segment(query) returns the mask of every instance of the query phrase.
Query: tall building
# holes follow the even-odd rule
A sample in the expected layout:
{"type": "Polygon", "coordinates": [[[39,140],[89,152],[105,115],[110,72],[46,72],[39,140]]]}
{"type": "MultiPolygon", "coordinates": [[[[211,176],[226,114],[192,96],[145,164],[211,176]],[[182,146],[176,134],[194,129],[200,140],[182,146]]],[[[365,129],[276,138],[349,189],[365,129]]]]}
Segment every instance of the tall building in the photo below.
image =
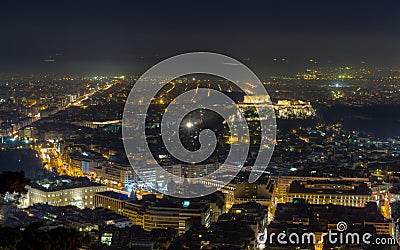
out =
{"type": "Polygon", "coordinates": [[[72,205],[81,208],[94,208],[93,196],[97,193],[106,191],[107,187],[104,185],[92,182],[85,177],[76,178],[67,176],[60,176],[60,177],[44,179],[32,181],[31,185],[27,187],[28,193],[29,205],[38,204],[46,204],[54,206],[65,206],[72,205]]]}

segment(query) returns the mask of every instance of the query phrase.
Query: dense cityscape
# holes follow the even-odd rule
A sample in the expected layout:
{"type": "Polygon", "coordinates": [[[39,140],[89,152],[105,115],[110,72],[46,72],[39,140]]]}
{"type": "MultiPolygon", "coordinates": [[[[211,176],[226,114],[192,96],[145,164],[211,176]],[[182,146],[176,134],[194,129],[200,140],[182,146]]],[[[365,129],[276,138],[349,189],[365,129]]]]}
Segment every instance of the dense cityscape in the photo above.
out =
{"type": "Polygon", "coordinates": [[[0,53],[0,250],[108,249],[167,250],[192,249],[234,250],[289,249],[333,250],[348,249],[400,249],[400,91],[399,36],[395,32],[400,26],[398,1],[282,1],[239,2],[204,2],[96,1],[18,1],[2,3],[0,53]]]}
{"type": "MultiPolygon", "coordinates": [[[[400,164],[400,137],[390,131],[390,123],[383,134],[375,126],[379,121],[366,110],[376,108],[396,114],[397,95],[400,91],[400,82],[395,71],[390,74],[371,69],[366,75],[343,78],[327,74],[319,79],[304,79],[306,75],[272,77],[263,82],[270,93],[277,119],[278,131],[274,154],[262,178],[251,184],[246,181],[254,158],[250,153],[245,168],[230,184],[221,187],[217,193],[197,199],[180,199],[167,196],[155,190],[157,174],[155,169],[148,168],[149,179],[155,179],[154,183],[142,182],[127,160],[121,137],[122,113],[126,98],[138,76],[57,77],[51,76],[1,76],[1,158],[13,161],[5,171],[22,170],[29,182],[21,191],[13,190],[20,180],[16,178],[14,183],[5,187],[0,219],[2,227],[25,228],[40,222],[40,230],[51,232],[59,227],[77,230],[83,238],[81,247],[151,249],[214,249],[223,246],[227,249],[286,249],[275,242],[263,242],[264,233],[289,230],[315,233],[317,237],[341,220],[352,225],[354,232],[372,232],[374,238],[394,239],[398,236],[400,164]],[[332,118],[338,109],[348,115],[336,120],[332,118]],[[358,120],[368,124],[360,129],[350,126],[358,120]],[[319,96],[311,99],[306,96],[319,96]]],[[[159,97],[153,100],[152,116],[162,115],[165,100],[173,99],[174,89],[198,88],[204,85],[225,91],[236,98],[240,107],[245,111],[248,106],[245,98],[225,81],[187,77],[174,80],[159,97]]],[[[197,173],[209,174],[217,169],[227,149],[221,146],[211,161],[203,164],[189,165],[178,162],[157,142],[151,147],[161,165],[174,175],[194,178],[197,173]]],[[[190,118],[192,125],[200,128],[213,116],[193,113],[190,118]]],[[[156,141],[157,133],[157,118],[149,118],[149,136],[156,141]]],[[[324,250],[327,245],[309,242],[296,246],[324,250]]],[[[221,144],[232,144],[236,139],[231,136],[223,136],[221,144]]],[[[267,97],[256,96],[261,106],[267,97]]],[[[190,135],[187,139],[187,145],[196,144],[190,135]]],[[[250,114],[247,118],[249,125],[255,118],[250,114]]],[[[359,243],[350,247],[361,247],[359,243]]],[[[328,71],[338,72],[341,68],[328,71]]]]}

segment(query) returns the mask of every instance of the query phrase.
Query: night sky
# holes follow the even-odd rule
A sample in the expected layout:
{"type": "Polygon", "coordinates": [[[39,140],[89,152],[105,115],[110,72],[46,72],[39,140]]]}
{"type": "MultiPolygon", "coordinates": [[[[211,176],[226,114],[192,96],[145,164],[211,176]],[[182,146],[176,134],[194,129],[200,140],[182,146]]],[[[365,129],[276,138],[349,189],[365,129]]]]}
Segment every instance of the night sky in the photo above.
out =
{"type": "Polygon", "coordinates": [[[276,71],[294,71],[303,69],[309,65],[308,58],[317,59],[320,65],[358,64],[365,60],[369,66],[399,66],[400,51],[400,1],[394,1],[266,1],[262,4],[250,1],[188,1],[182,2],[160,1],[72,1],[2,1],[0,5],[0,24],[1,28],[0,51],[0,72],[12,72],[49,73],[53,72],[93,74],[102,73],[111,73],[140,74],[148,67],[169,56],[192,51],[211,51],[226,54],[244,62],[262,75],[272,74],[276,71]],[[273,63],[273,58],[286,58],[288,62],[273,63]],[[50,56],[55,59],[55,63],[43,63],[50,56]]]}

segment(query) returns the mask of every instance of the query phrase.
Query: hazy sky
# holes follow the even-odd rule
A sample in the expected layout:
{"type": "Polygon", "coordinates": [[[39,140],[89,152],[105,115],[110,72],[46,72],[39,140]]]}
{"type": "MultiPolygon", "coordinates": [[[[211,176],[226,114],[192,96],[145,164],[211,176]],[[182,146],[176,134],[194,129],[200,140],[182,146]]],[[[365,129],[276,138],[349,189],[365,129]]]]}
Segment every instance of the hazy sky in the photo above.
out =
{"type": "Polygon", "coordinates": [[[311,58],[316,59],[322,64],[354,64],[364,60],[370,65],[397,66],[400,57],[400,1],[287,1],[283,0],[254,2],[250,1],[187,1],[183,2],[163,1],[90,1],[86,0],[54,1],[30,1],[2,1],[0,5],[0,25],[1,29],[0,50],[0,71],[27,72],[46,72],[59,71],[67,73],[142,73],[144,69],[169,56],[191,51],[210,51],[222,53],[243,61],[261,74],[270,73],[279,68],[298,70],[307,66],[307,60],[311,58]],[[62,56],[55,56],[56,62],[49,64],[43,63],[44,59],[62,52],[62,56]],[[272,58],[285,58],[290,62],[275,64],[272,58]]]}

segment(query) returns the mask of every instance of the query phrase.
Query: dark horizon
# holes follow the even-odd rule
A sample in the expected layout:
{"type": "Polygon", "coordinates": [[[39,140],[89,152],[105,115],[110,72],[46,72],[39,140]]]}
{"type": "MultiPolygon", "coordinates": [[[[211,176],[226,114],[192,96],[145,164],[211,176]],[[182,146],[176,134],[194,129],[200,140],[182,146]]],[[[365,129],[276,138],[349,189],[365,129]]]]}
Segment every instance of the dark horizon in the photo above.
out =
{"type": "Polygon", "coordinates": [[[309,59],[315,59],[321,66],[338,65],[357,65],[364,61],[370,67],[398,67],[400,36],[396,31],[400,24],[400,18],[396,11],[400,8],[400,3],[396,1],[380,3],[369,1],[332,1],[326,2],[308,1],[304,2],[292,1],[282,1],[270,3],[203,2],[201,4],[172,2],[154,3],[125,1],[101,2],[86,1],[52,2],[47,1],[37,2],[2,2],[2,14],[0,18],[3,35],[0,44],[0,72],[22,73],[109,74],[114,72],[125,74],[140,74],[149,67],[165,58],[182,53],[196,51],[209,51],[225,54],[244,62],[261,76],[282,72],[297,72],[310,66],[309,59]],[[280,59],[285,58],[285,62],[275,63],[272,58],[280,59]],[[43,62],[48,59],[57,61],[50,63],[43,62]]]}

